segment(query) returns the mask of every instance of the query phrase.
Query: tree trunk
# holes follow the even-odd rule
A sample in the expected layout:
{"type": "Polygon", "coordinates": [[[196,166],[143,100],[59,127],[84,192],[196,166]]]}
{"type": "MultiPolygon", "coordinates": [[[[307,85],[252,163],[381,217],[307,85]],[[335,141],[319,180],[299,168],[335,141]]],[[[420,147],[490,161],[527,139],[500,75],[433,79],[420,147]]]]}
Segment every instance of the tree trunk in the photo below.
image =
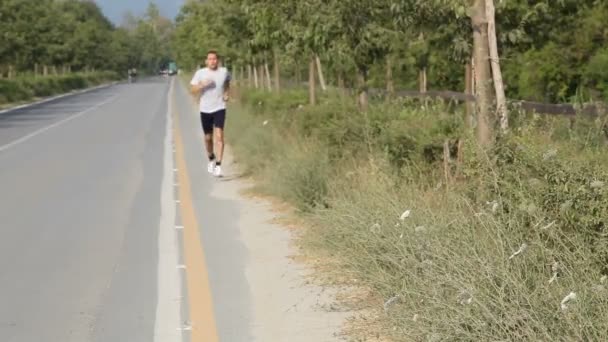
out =
{"type": "Polygon", "coordinates": [[[362,111],[366,111],[368,107],[368,93],[366,81],[367,81],[366,72],[364,71],[359,71],[357,75],[358,83],[358,102],[359,106],[362,111]]]}
{"type": "Polygon", "coordinates": [[[37,77],[39,72],[39,67],[38,63],[35,63],[34,68],[34,77],[37,77]]]}
{"type": "Polygon", "coordinates": [[[259,88],[263,90],[265,87],[265,78],[264,63],[263,63],[258,66],[258,80],[259,88]]]}
{"type": "MultiPolygon", "coordinates": [[[[465,67],[465,94],[473,96],[473,75],[472,64],[470,60],[465,67]]],[[[470,100],[466,100],[465,103],[466,111],[465,116],[466,114],[465,120],[466,126],[470,128],[474,126],[473,125],[472,119],[474,115],[474,102],[470,100]]]]}
{"type": "Polygon", "coordinates": [[[426,67],[424,67],[420,70],[419,75],[419,84],[420,92],[422,93],[426,93],[427,91],[427,71],[426,67]]]}
{"type": "Polygon", "coordinates": [[[252,66],[249,63],[247,66],[248,79],[247,86],[250,87],[252,86],[253,76],[252,66]]]}
{"type": "Polygon", "coordinates": [[[483,146],[491,146],[493,137],[492,126],[492,122],[490,114],[490,109],[492,97],[491,86],[492,79],[490,70],[488,45],[489,43],[487,33],[487,24],[485,6],[485,0],[475,0],[471,17],[474,35],[474,46],[473,48],[474,54],[476,94],[477,138],[479,143],[483,146]]]}
{"type": "Polygon", "coordinates": [[[489,50],[491,68],[496,96],[496,109],[499,119],[501,132],[504,133],[507,131],[509,126],[508,121],[508,114],[506,102],[506,99],[500,64],[497,42],[496,35],[494,0],[486,0],[486,15],[488,23],[488,28],[489,50]]]}
{"type": "Polygon", "coordinates": [[[16,75],[14,75],[14,69],[13,65],[9,65],[8,68],[8,79],[14,79],[12,78],[16,75]]]}
{"type": "Polygon", "coordinates": [[[278,51],[275,48],[273,59],[274,59],[273,63],[274,67],[274,78],[275,88],[276,92],[280,92],[280,64],[278,51]]]}
{"type": "Polygon", "coordinates": [[[44,76],[48,76],[48,67],[49,66],[45,65],[43,67],[43,74],[44,76]]]}
{"type": "Polygon", "coordinates": [[[464,163],[464,140],[462,139],[458,139],[457,146],[457,158],[456,165],[455,178],[458,180],[462,178],[462,167],[464,163]]]}
{"type": "Polygon", "coordinates": [[[315,57],[316,65],[318,73],[320,85],[322,90],[325,91],[326,91],[326,86],[325,79],[323,74],[321,62],[319,57],[315,53],[315,57]]]}
{"type": "Polygon", "coordinates": [[[395,91],[394,86],[393,75],[393,71],[392,58],[389,56],[387,56],[386,73],[386,89],[388,93],[389,96],[393,96],[395,91]]]}
{"type": "Polygon", "coordinates": [[[259,87],[259,83],[258,74],[257,70],[258,70],[257,66],[255,66],[253,67],[254,85],[255,89],[258,89],[259,87]]]}
{"type": "Polygon", "coordinates": [[[449,186],[452,181],[452,175],[450,159],[450,144],[449,140],[445,140],[443,146],[443,162],[444,180],[446,187],[450,187],[449,186]]]}
{"type": "Polygon", "coordinates": [[[337,77],[337,81],[339,90],[342,95],[345,95],[346,91],[345,87],[345,83],[344,79],[343,74],[342,72],[339,72],[337,77]]]}
{"type": "Polygon", "coordinates": [[[309,65],[309,78],[308,82],[309,88],[309,101],[311,105],[316,105],[316,91],[315,82],[316,84],[315,75],[315,61],[314,54],[311,58],[309,65]]]}
{"type": "Polygon", "coordinates": [[[268,63],[266,59],[265,58],[264,69],[266,77],[266,81],[267,89],[268,91],[272,91],[272,86],[271,77],[270,75],[268,63]]]}
{"type": "Polygon", "coordinates": [[[302,83],[301,74],[301,70],[300,65],[296,60],[295,67],[295,78],[296,86],[300,86],[301,81],[302,83]]]}

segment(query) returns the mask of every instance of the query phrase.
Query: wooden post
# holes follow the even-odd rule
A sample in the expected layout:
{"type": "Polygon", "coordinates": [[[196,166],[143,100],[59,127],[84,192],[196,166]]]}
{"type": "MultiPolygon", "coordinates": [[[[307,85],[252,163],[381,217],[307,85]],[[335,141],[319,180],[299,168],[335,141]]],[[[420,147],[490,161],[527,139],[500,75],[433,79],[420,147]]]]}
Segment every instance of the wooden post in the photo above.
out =
{"type": "Polygon", "coordinates": [[[462,176],[462,166],[464,162],[464,140],[462,139],[458,139],[457,146],[457,154],[456,169],[455,176],[456,180],[459,180],[462,176]]]}
{"type": "Polygon", "coordinates": [[[300,65],[296,60],[295,67],[295,78],[296,86],[300,86],[301,82],[302,82],[301,75],[301,69],[300,65]]]}
{"type": "Polygon", "coordinates": [[[265,87],[265,76],[264,65],[263,63],[258,66],[258,76],[259,88],[263,90],[265,87]]]}
{"type": "Polygon", "coordinates": [[[389,97],[393,97],[395,89],[394,88],[393,73],[392,58],[389,56],[387,56],[386,63],[386,89],[389,97]]]}
{"type": "Polygon", "coordinates": [[[258,89],[259,87],[258,69],[257,66],[255,66],[253,67],[254,85],[255,89],[258,89]]]}
{"type": "Polygon", "coordinates": [[[314,55],[312,55],[310,60],[309,67],[309,101],[311,105],[316,105],[317,101],[316,100],[316,84],[315,75],[315,60],[314,55]]]}
{"type": "Polygon", "coordinates": [[[274,53],[273,60],[274,78],[275,88],[276,92],[280,92],[280,64],[278,51],[276,49],[272,52],[274,53]]]}
{"type": "Polygon", "coordinates": [[[248,87],[252,87],[253,83],[253,73],[251,64],[248,64],[247,67],[248,78],[247,85],[248,87]]]}
{"type": "MultiPolygon", "coordinates": [[[[472,64],[469,60],[465,66],[465,94],[473,96],[473,75],[472,64]]],[[[474,113],[474,102],[466,99],[465,104],[466,111],[465,114],[465,122],[466,126],[470,128],[474,126],[472,121],[474,113]]]]}
{"type": "Polygon", "coordinates": [[[361,70],[357,73],[358,87],[358,101],[359,107],[362,111],[366,111],[368,108],[368,104],[369,104],[368,100],[367,77],[366,72],[361,70]]]}
{"type": "Polygon", "coordinates": [[[427,69],[428,68],[424,67],[419,71],[419,87],[420,92],[424,94],[425,93],[427,92],[427,69]]]}
{"type": "Polygon", "coordinates": [[[342,72],[338,72],[337,81],[339,90],[341,95],[346,95],[345,83],[344,79],[343,74],[342,72]]]}
{"type": "Polygon", "coordinates": [[[271,78],[269,70],[269,68],[267,60],[265,60],[264,67],[264,69],[266,77],[266,81],[267,89],[268,91],[272,91],[272,85],[271,78]]]}
{"type": "Polygon", "coordinates": [[[508,130],[509,125],[508,120],[508,114],[504,86],[500,64],[496,35],[495,20],[495,9],[493,0],[486,0],[486,16],[488,23],[488,30],[489,48],[490,62],[496,98],[496,102],[501,132],[504,133],[508,130]]]}
{"type": "Polygon", "coordinates": [[[486,17],[486,13],[485,0],[474,0],[474,4],[472,10],[471,20],[474,42],[473,51],[475,71],[476,103],[477,131],[477,138],[479,143],[485,147],[491,146],[493,142],[493,123],[491,119],[490,111],[492,96],[492,77],[490,69],[489,56],[488,23],[486,17]]]}
{"type": "Polygon", "coordinates": [[[450,162],[450,147],[449,140],[445,140],[443,146],[443,160],[444,178],[446,186],[450,184],[452,179],[451,172],[450,167],[451,169],[450,162]]]}
{"type": "Polygon", "coordinates": [[[317,70],[319,78],[320,85],[322,90],[325,91],[326,91],[326,86],[325,79],[323,74],[321,62],[319,57],[315,53],[315,58],[317,70]]]}

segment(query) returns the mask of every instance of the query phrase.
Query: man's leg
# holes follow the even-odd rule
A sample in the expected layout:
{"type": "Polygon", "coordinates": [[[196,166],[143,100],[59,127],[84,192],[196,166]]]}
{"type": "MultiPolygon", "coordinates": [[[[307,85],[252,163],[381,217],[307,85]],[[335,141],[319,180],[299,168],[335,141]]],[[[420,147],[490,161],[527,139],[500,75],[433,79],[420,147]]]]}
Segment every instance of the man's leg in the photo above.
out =
{"type": "Polygon", "coordinates": [[[209,134],[205,133],[204,137],[207,154],[210,161],[212,161],[216,159],[214,152],[214,144],[213,133],[209,134]]]}
{"type": "Polygon", "coordinates": [[[208,157],[210,161],[214,161],[215,159],[213,139],[213,115],[206,113],[201,113],[201,122],[203,130],[204,136],[204,140],[208,157]]]}
{"type": "Polygon", "coordinates": [[[215,142],[217,150],[217,164],[220,165],[223,159],[224,149],[224,129],[222,128],[217,127],[214,129],[215,137],[215,142]]]}
{"type": "Polygon", "coordinates": [[[226,117],[226,113],[225,109],[215,113],[214,116],[214,128],[215,142],[217,150],[217,164],[220,165],[223,159],[224,149],[224,129],[226,117]]]}

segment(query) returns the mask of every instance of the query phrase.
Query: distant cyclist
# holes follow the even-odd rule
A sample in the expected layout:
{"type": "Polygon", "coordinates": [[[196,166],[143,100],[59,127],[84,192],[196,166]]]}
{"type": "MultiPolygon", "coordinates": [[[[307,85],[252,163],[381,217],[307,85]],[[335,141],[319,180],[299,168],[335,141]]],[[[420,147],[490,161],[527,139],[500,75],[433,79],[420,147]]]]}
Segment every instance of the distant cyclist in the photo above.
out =
{"type": "Polygon", "coordinates": [[[137,76],[137,69],[133,68],[130,68],[128,71],[128,75],[129,81],[130,83],[134,82],[137,76]]]}
{"type": "Polygon", "coordinates": [[[226,102],[229,98],[229,94],[231,75],[225,67],[219,67],[219,56],[216,51],[212,50],[207,53],[206,63],[206,67],[197,71],[191,81],[191,90],[192,94],[199,97],[199,107],[201,122],[204,134],[204,138],[209,161],[208,166],[208,172],[217,177],[222,177],[222,160],[224,152],[224,128],[226,117],[226,102]]]}

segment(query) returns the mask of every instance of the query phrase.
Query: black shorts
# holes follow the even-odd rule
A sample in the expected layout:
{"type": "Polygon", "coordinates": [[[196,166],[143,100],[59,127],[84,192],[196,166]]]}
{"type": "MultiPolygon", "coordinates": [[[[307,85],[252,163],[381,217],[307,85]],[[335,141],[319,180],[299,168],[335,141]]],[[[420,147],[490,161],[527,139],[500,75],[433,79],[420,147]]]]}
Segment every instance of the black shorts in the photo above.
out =
{"type": "Polygon", "coordinates": [[[226,118],[226,110],[225,109],[210,113],[205,113],[201,112],[201,122],[204,134],[212,134],[214,127],[217,128],[224,129],[225,122],[226,118]]]}

